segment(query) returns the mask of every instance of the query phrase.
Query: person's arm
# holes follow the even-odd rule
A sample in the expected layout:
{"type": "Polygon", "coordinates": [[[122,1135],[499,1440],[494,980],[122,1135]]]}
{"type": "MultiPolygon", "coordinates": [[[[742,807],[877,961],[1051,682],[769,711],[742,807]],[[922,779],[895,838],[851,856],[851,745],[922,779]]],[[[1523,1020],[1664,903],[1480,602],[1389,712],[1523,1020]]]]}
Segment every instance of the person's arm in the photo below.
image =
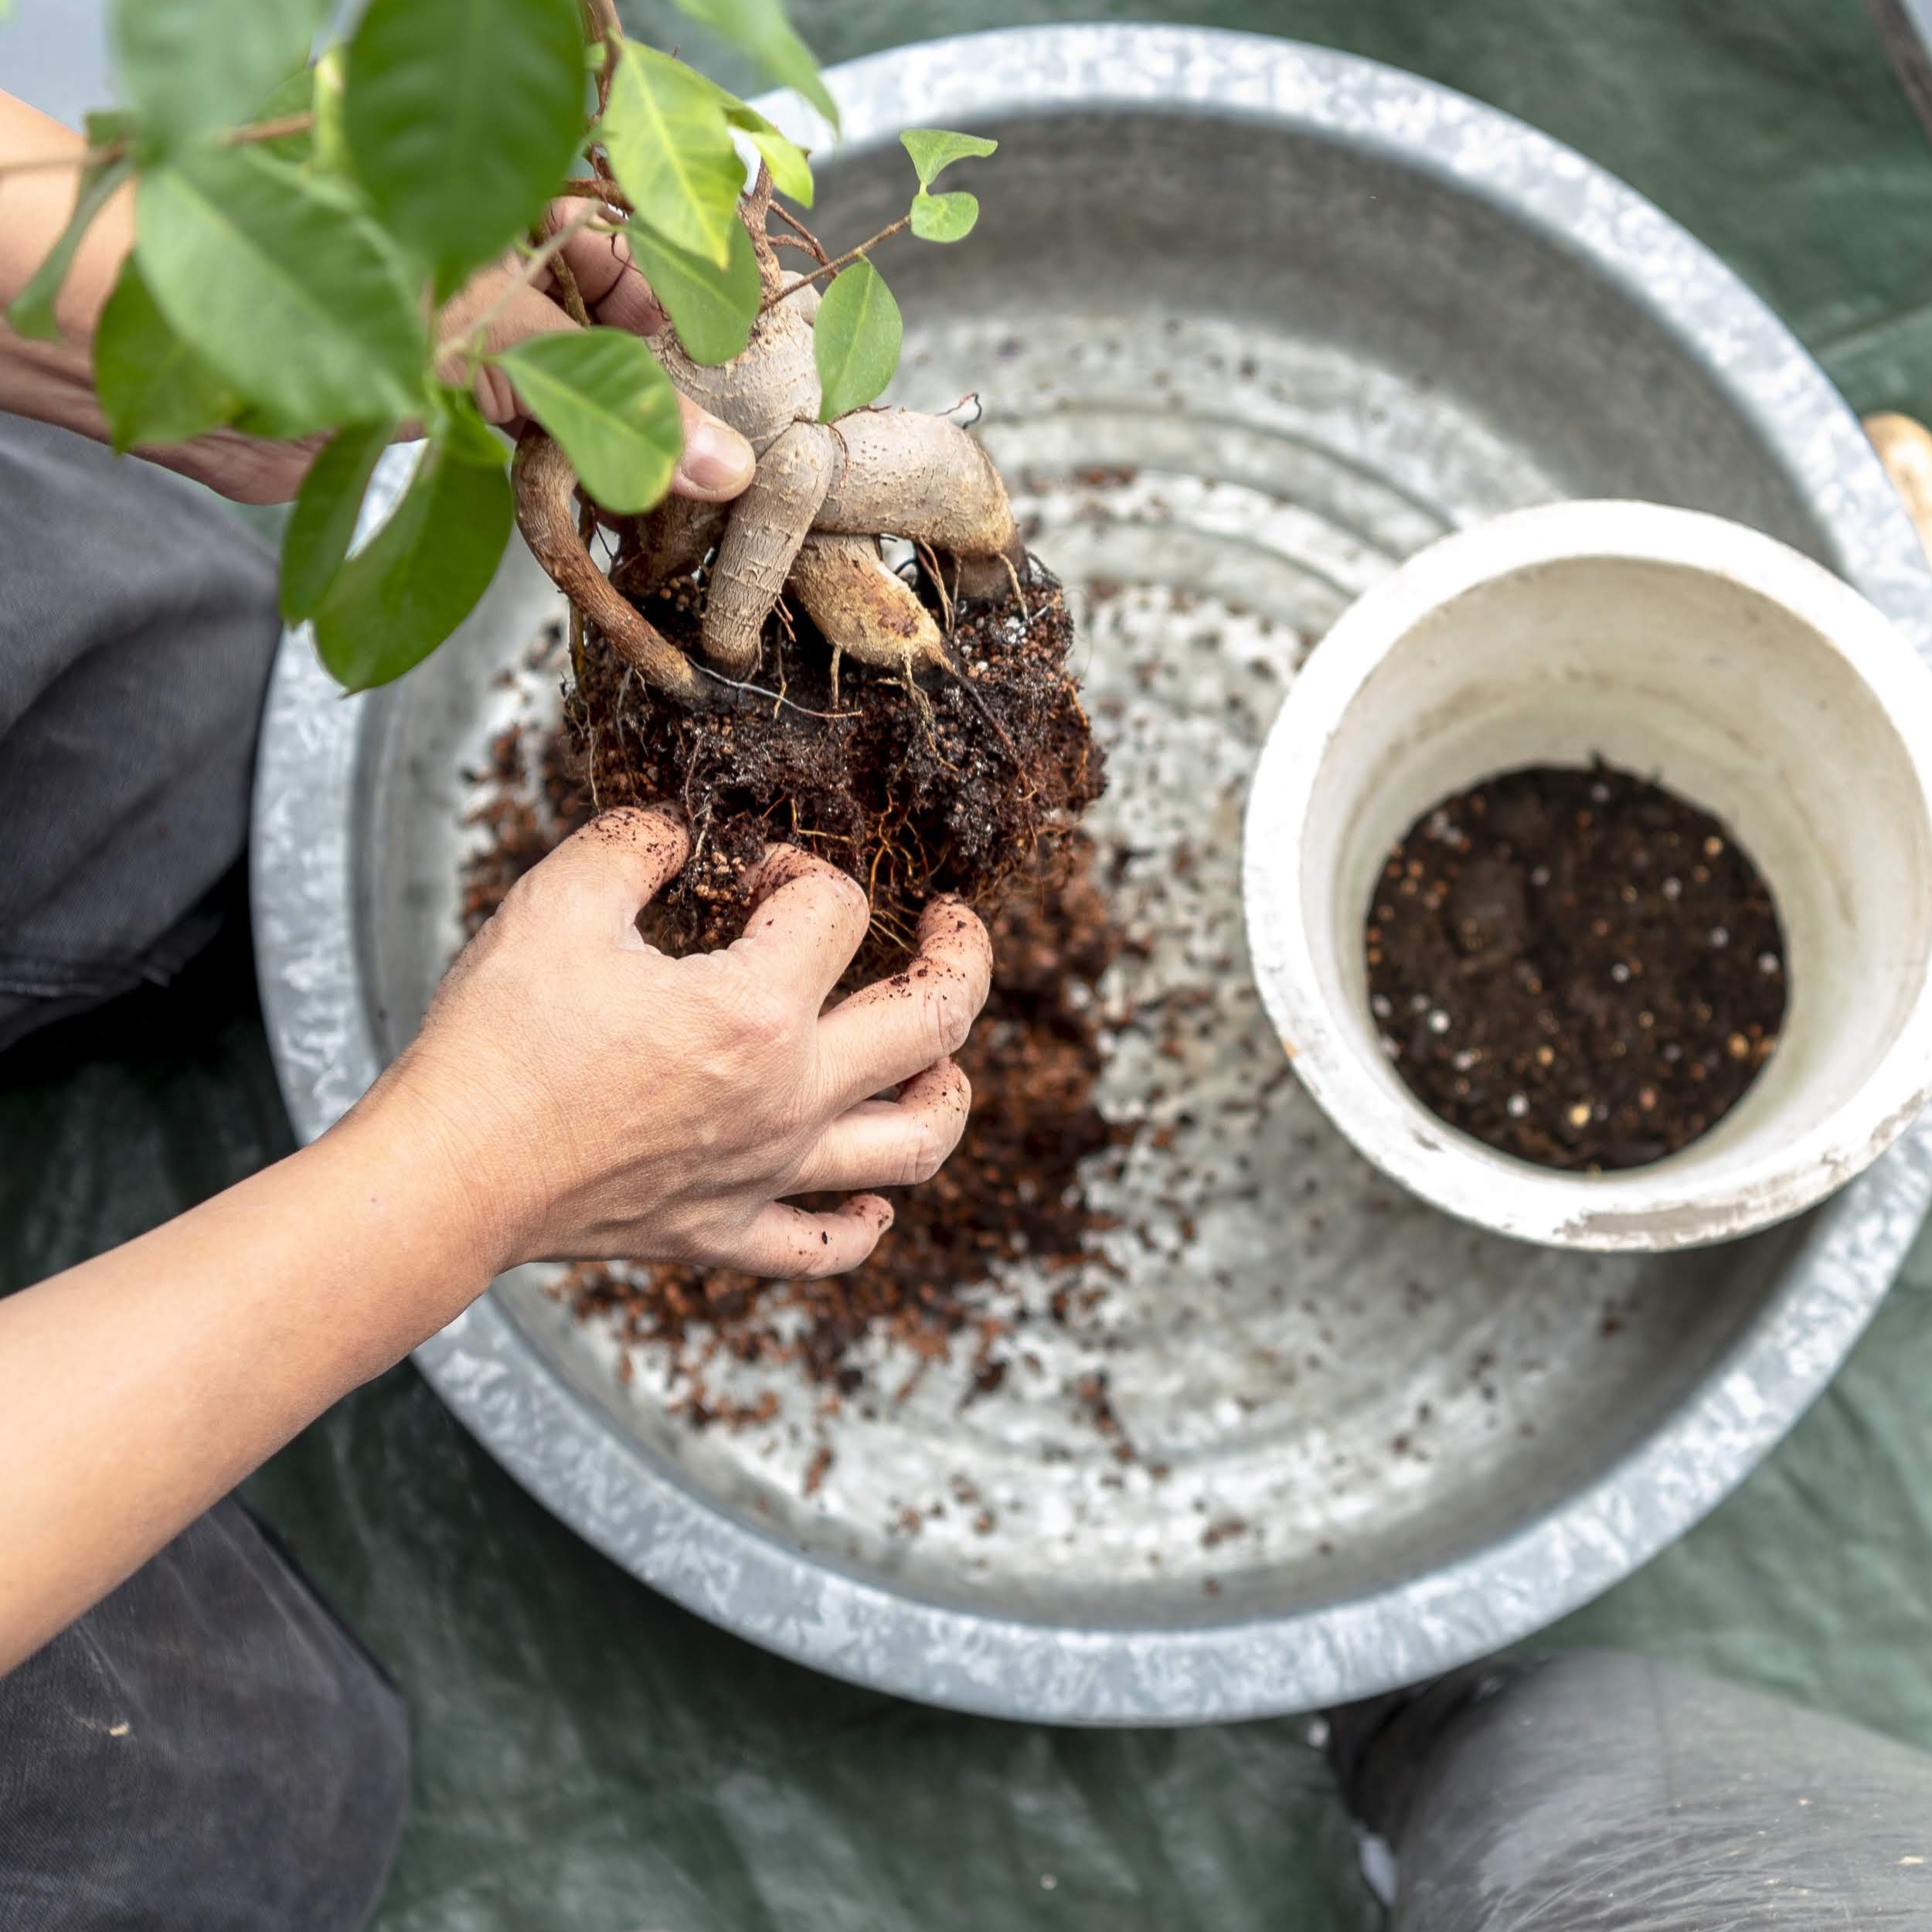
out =
{"type": "Polygon", "coordinates": [[[867,929],[862,890],[821,862],[780,847],[766,861],[747,936],[724,951],[672,961],[644,944],[638,911],[685,861],[686,835],[663,816],[632,810],[597,819],[524,879],[451,970],[416,1041],[343,1121],[317,1142],[163,1227],[0,1303],[0,1672],[22,1658],[109,1590],[332,1402],[447,1323],[509,1265],[544,1257],[672,1258],[777,1277],[837,1274],[862,1260],[892,1218],[883,1199],[862,1192],[828,1214],[784,1206],[787,1196],[913,1183],[934,1172],[962,1131],[971,1093],[951,1059],[986,994],[992,957],[983,927],[957,902],[937,902],[922,923],[920,953],[903,972],[820,1012],[867,929]],[[871,1097],[903,1081],[896,1101],[871,1097]]]}
{"type": "MultiPolygon", "coordinates": [[[[54,423],[104,441],[110,435],[92,384],[92,342],[99,318],[134,239],[133,191],[124,187],[91,223],[55,305],[60,339],[44,343],[17,336],[0,317],[0,409],[54,423]]],[[[0,311],[12,303],[53,247],[76,203],[85,142],[80,135],[0,90],[0,311]]],[[[268,504],[293,498],[320,442],[275,443],[222,430],[183,444],[138,452],[242,502],[268,504]]],[[[498,351],[532,335],[576,326],[555,297],[547,273],[534,284],[508,289],[519,273],[506,263],[480,272],[447,306],[439,320],[440,372],[450,380],[460,377],[461,346],[478,319],[488,318],[485,346],[498,351]]],[[[656,333],[665,321],[619,237],[576,234],[563,248],[594,321],[643,334],[656,333]]],[[[750,444],[736,432],[682,397],[686,446],[672,488],[707,501],[733,497],[749,484],[754,459],[750,444]]],[[[478,400],[488,420],[509,427],[517,421],[516,398],[499,372],[486,371],[478,383],[478,400]]],[[[577,203],[558,207],[561,219],[577,203]]]]}

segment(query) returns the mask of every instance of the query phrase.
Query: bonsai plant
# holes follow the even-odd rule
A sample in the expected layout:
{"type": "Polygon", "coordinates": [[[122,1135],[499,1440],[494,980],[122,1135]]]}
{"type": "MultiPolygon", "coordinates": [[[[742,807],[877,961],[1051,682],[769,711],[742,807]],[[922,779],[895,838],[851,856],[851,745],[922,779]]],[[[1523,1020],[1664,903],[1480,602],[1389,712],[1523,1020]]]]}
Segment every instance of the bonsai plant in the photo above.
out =
{"type": "MultiPolygon", "coordinates": [[[[763,115],[668,53],[628,40],[605,0],[372,0],[348,39],[315,50],[325,0],[119,0],[113,32],[126,106],[92,117],[73,219],[8,318],[23,334],[53,334],[55,299],[84,231],[113,195],[132,183],[137,239],[97,332],[96,388],[121,449],[181,441],[219,427],[321,443],[286,528],[282,612],[311,624],[322,662],[352,691],[400,677],[454,631],[492,580],[515,519],[572,604],[573,719],[599,801],[672,800],[691,815],[698,852],[666,908],[671,937],[692,944],[728,937],[737,873],[771,836],[798,836],[868,885],[885,945],[934,889],[985,900],[1098,788],[1099,767],[1064,661],[1069,628],[1056,584],[1026,557],[1001,483],[979,446],[950,419],[873,406],[896,366],[902,323],[873,252],[900,231],[941,244],[971,232],[978,204],[938,177],[995,143],[942,130],[904,135],[917,184],[903,217],[835,256],[783,204],[811,205],[810,156],[763,115]],[[468,277],[509,253],[516,285],[549,274],[580,327],[492,351],[485,313],[452,352],[434,322],[468,277]],[[585,231],[623,238],[669,321],[655,339],[593,325],[566,264],[565,243],[585,231]],[[682,448],[679,390],[746,434],[759,457],[751,488],[727,511],[668,496],[682,448]],[[387,522],[351,555],[359,509],[378,458],[411,434],[424,449],[387,522]],[[528,423],[514,457],[478,413],[473,386],[492,369],[513,386],[528,423]],[[906,575],[885,566],[881,537],[914,546],[906,575]],[[617,543],[609,575],[590,553],[600,532],[617,543]]],[[[836,106],[777,0],[679,0],[836,127],[836,106]]]]}

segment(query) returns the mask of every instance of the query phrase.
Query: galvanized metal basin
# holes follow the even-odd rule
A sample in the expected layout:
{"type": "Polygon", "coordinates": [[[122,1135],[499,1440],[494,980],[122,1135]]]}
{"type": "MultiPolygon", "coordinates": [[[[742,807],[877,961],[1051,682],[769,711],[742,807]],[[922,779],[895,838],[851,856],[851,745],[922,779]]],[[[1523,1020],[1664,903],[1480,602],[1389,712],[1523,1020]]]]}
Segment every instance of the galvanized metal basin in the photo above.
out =
{"type": "MultiPolygon", "coordinates": [[[[913,1697],[1013,1717],[1090,1723],[1176,1723],[1308,1708],[1413,1679],[1525,1635],[1628,1574],[1740,1481],[1821,1389],[1880,1300],[1932,1194],[1932,1145],[1922,1129],[1808,1220],[1731,1247],[1664,1259],[1560,1255],[1471,1233],[1396,1195],[1347,1148],[1290,1078],[1250,983],[1239,921],[1240,808],[1259,741],[1304,651],[1355,594],[1433,535],[1509,507],[1569,495],[1649,497],[1753,522],[1832,565],[1932,649],[1932,577],[1855,422],[1796,342],[1712,257],[1630,191],[1522,125],[1411,77],[1292,43],[1182,29],[1051,28],[934,43],[838,70],[847,144],[822,161],[820,231],[843,244],[889,219],[907,192],[900,127],[964,126],[1000,138],[971,241],[893,258],[908,333],[900,398],[938,406],[971,389],[1043,555],[1083,598],[1090,697],[1116,774],[1095,828],[1121,856],[1117,905],[1148,947],[1104,992],[1124,1013],[1103,1101],[1173,1131],[1143,1135],[1121,1180],[1095,1184],[1124,1219],[1091,1318],[1028,1328],[1030,1352],[995,1396],[961,1408],[966,1364],[828,1426],[794,1385],[769,1427],[695,1434],[670,1417],[660,1376],[619,1382],[608,1337],[574,1321],[522,1270],[417,1352],[423,1371],[482,1442],[562,1518],[638,1575],[727,1628],[818,1668],[913,1697]],[[1083,1425],[1070,1389],[1100,1366],[1134,1460],[1083,1425]],[[813,1495],[801,1478],[822,1442],[836,1458],[813,1495]]],[[[556,599],[519,553],[462,635],[396,690],[338,700],[299,634],[285,641],[266,714],[254,846],[256,917],[266,1007],[285,1094],[303,1134],[325,1130],[407,1037],[454,947],[468,769],[505,716],[542,713],[555,675],[523,667],[556,599]]],[[[1007,1308],[1038,1307],[1043,1287],[1021,1269],[998,1287],[1007,1308]]]]}

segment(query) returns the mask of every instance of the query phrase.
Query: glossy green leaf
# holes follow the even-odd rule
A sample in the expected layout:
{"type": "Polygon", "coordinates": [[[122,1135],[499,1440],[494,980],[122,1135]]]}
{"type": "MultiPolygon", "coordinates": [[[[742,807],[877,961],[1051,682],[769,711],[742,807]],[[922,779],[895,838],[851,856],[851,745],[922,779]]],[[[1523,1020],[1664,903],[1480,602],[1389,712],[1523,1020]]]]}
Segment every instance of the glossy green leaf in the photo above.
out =
{"type": "Polygon", "coordinates": [[[723,108],[719,91],[689,68],[654,49],[625,42],[613,80],[601,131],[613,169],[632,206],[668,241],[724,268],[730,260],[730,230],[739,224],[736,209],[746,174],[723,108]]]}
{"type": "Polygon", "coordinates": [[[345,122],[346,45],[338,41],[325,49],[313,69],[314,166],[324,172],[339,175],[349,173],[350,166],[345,122]]]}
{"type": "Polygon", "coordinates": [[[91,148],[101,148],[130,138],[137,131],[136,117],[127,111],[113,109],[86,111],[82,123],[88,146],[91,148]]]}
{"type": "Polygon", "coordinates": [[[814,186],[808,152],[783,134],[773,123],[735,96],[706,79],[706,84],[714,90],[729,126],[746,133],[770,170],[774,186],[778,192],[809,208],[813,202],[814,186]]]}
{"type": "Polygon", "coordinates": [[[655,297],[668,315],[687,355],[700,365],[715,366],[730,361],[744,351],[760,305],[762,288],[751,238],[741,222],[733,225],[730,260],[722,274],[707,260],[667,243],[638,219],[628,226],[628,244],[655,297]]]}
{"type": "Polygon", "coordinates": [[[93,345],[95,389],[117,451],[185,441],[230,422],[241,407],[241,399],[166,322],[142,277],[137,260],[129,257],[103,311],[93,345]]]}
{"type": "Polygon", "coordinates": [[[675,0],[681,11],[751,57],[775,84],[791,88],[815,107],[836,128],[840,123],[837,107],[824,83],[815,58],[791,26],[781,0],[675,0]]]}
{"type": "Polygon", "coordinates": [[[433,272],[440,294],[452,293],[468,271],[498,254],[530,226],[552,198],[584,134],[587,99],[581,17],[576,0],[371,0],[348,47],[343,123],[353,170],[389,231],[433,272]]]}
{"type": "MultiPolygon", "coordinates": [[[[260,121],[273,121],[314,111],[316,87],[315,70],[306,67],[285,79],[258,105],[254,117],[260,121]]],[[[281,159],[295,163],[306,162],[312,155],[315,137],[311,128],[256,144],[265,152],[281,159]]]]}
{"type": "Polygon", "coordinates": [[[595,328],[537,335],[505,352],[495,360],[509,372],[526,407],[563,447],[590,494],[601,506],[617,514],[631,514],[651,508],[665,495],[682,448],[682,420],[675,392],[645,341],[623,330],[595,328]]]}
{"type": "Polygon", "coordinates": [[[250,403],[270,413],[290,433],[308,433],[350,421],[405,418],[417,412],[427,348],[420,311],[386,240],[368,218],[325,183],[250,149],[206,148],[143,176],[137,196],[137,252],[144,275],[164,315],[250,403]]]}
{"type": "Polygon", "coordinates": [[[494,468],[507,461],[512,452],[509,441],[485,420],[470,389],[439,384],[430,393],[430,401],[435,426],[434,435],[454,459],[494,468]]]}
{"type": "Polygon", "coordinates": [[[167,151],[199,135],[248,121],[273,88],[308,63],[315,37],[328,12],[328,0],[114,0],[111,31],[121,90],[138,113],[143,139],[167,151]]]}
{"type": "Polygon", "coordinates": [[[922,189],[929,189],[940,173],[954,162],[962,158],[988,157],[997,151],[997,141],[947,131],[932,129],[913,129],[903,131],[900,137],[913,163],[922,189]]]}
{"type": "Polygon", "coordinates": [[[349,549],[362,501],[376,463],[393,440],[394,425],[386,423],[349,425],[338,432],[317,456],[303,482],[285,530],[281,553],[280,604],[282,616],[292,624],[314,615],[342,566],[349,549]]]}
{"type": "Polygon", "coordinates": [[[355,691],[391,682],[425,658],[463,621],[487,590],[501,560],[513,519],[512,495],[505,464],[488,467],[457,458],[434,443],[427,447],[410,487],[389,519],[336,575],[313,616],[317,650],[325,667],[345,687],[355,691]]]}
{"type": "Polygon", "coordinates": [[[87,169],[82,175],[74,209],[56,243],[5,313],[7,322],[18,335],[34,339],[52,340],[58,335],[56,302],[87,230],[114,192],[131,176],[131,167],[124,162],[87,169]]]}
{"type": "Polygon", "coordinates": [[[964,238],[975,226],[980,210],[978,199],[968,192],[957,192],[935,196],[922,189],[915,197],[910,209],[911,230],[917,237],[934,243],[950,243],[964,238]]]}
{"type": "Polygon", "coordinates": [[[834,277],[821,302],[815,326],[815,356],[821,386],[821,421],[828,421],[873,402],[892,379],[899,358],[903,329],[900,310],[883,279],[868,261],[860,260],[834,277]]]}

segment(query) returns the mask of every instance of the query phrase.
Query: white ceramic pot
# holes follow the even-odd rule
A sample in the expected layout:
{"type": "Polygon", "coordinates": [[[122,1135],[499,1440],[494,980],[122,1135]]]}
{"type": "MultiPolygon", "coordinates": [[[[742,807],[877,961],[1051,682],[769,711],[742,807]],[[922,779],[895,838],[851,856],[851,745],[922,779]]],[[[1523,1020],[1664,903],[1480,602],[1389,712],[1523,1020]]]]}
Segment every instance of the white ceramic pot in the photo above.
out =
{"type": "Polygon", "coordinates": [[[1510,514],[1431,545],[1353,605],[1312,654],[1270,733],[1249,802],[1244,888],[1250,951],[1262,996],[1299,1076],[1343,1133],[1391,1176],[1450,1213],[1522,1239],[1576,1248],[1665,1250],[1733,1238],[1804,1209],[1872,1162],[1922,1110],[1932,1082],[1932,674],[1874,607],[1825,568],[1758,532],[1710,516],[1646,503],[1570,502],[1510,514]],[[1742,1100],[1706,1136],[1652,1166],[1596,1177],[1553,1173],[1502,1154],[1445,1125],[1409,1091],[1383,1052],[1367,1002],[1363,930],[1372,886],[1389,850],[1430,807],[1489,776],[1530,764],[1583,765],[1597,756],[1660,783],[1726,821],[1770,885],[1784,931],[1788,1003],[1777,1048],[1742,1100]]]}

